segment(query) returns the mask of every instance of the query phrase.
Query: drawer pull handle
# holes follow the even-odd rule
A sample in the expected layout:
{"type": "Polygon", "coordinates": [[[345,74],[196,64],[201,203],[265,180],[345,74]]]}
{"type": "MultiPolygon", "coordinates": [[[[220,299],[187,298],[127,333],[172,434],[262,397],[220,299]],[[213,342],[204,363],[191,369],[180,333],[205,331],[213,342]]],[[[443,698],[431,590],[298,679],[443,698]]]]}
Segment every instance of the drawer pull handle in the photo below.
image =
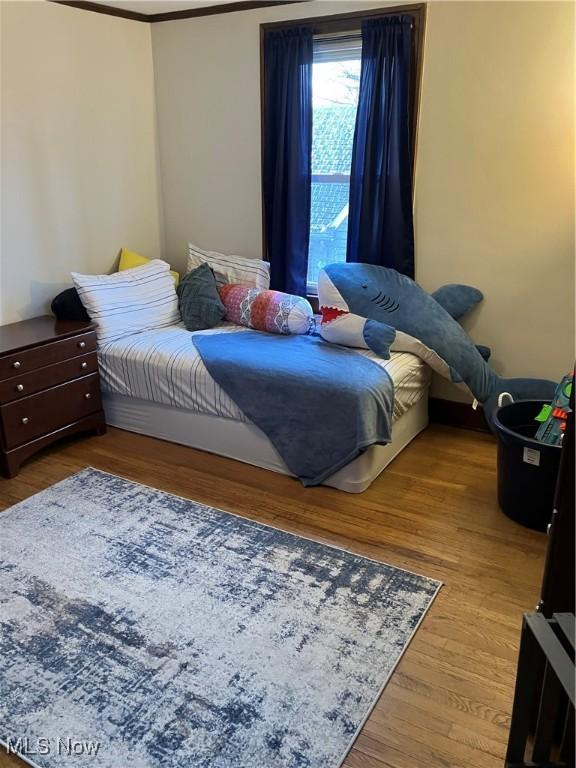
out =
{"type": "Polygon", "coordinates": [[[86,344],[86,342],[85,341],[82,341],[78,342],[78,347],[82,349],[85,348],[86,344]]]}
{"type": "Polygon", "coordinates": [[[81,363],[81,369],[86,369],[88,367],[88,363],[85,361],[81,363]]]}
{"type": "Polygon", "coordinates": [[[15,361],[13,364],[13,368],[15,369],[19,369],[21,366],[21,362],[19,361],[15,361]]]}
{"type": "Polygon", "coordinates": [[[84,397],[86,400],[90,400],[92,396],[91,397],[91,393],[86,393],[85,392],[84,397]]]}
{"type": "Polygon", "coordinates": [[[21,419],[21,423],[24,425],[27,425],[29,423],[29,419],[28,417],[24,417],[21,419]]]}
{"type": "Polygon", "coordinates": [[[22,384],[17,384],[16,387],[16,391],[19,392],[23,392],[24,390],[24,385],[22,384]]]}

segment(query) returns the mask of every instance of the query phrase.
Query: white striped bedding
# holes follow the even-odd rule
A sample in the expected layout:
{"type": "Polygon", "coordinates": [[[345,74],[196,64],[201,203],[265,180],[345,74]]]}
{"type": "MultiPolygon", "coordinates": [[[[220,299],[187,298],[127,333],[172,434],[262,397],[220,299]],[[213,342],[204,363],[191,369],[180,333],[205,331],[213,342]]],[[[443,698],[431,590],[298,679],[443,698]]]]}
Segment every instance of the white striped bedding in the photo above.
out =
{"type": "MultiPolygon", "coordinates": [[[[249,421],[235,404],[210,376],[191,340],[192,334],[180,324],[168,327],[134,334],[100,346],[98,353],[101,379],[104,391],[142,399],[175,407],[243,422],[249,421]]],[[[393,380],[395,393],[394,420],[398,418],[423,396],[430,377],[430,369],[417,357],[408,353],[393,353],[387,362],[368,350],[357,350],[357,352],[371,358],[385,369],[393,380]]],[[[202,334],[227,332],[232,333],[243,332],[249,329],[223,322],[214,329],[196,332],[202,334]]]]}

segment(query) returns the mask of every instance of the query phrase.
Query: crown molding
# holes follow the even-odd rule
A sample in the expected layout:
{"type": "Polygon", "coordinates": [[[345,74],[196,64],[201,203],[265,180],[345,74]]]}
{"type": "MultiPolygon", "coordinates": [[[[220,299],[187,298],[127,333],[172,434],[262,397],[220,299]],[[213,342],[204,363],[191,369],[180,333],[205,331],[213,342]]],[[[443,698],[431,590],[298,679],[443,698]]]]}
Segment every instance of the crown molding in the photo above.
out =
{"type": "Polygon", "coordinates": [[[83,10],[141,22],[149,22],[149,15],[124,9],[92,2],[79,0],[48,0],[48,2],[83,10]]]}
{"type": "Polygon", "coordinates": [[[239,2],[225,3],[164,13],[146,14],[103,4],[81,0],[47,0],[57,4],[72,7],[78,9],[146,23],[153,23],[186,19],[236,12],[253,10],[296,3],[308,2],[310,0],[243,0],[239,2]]]}

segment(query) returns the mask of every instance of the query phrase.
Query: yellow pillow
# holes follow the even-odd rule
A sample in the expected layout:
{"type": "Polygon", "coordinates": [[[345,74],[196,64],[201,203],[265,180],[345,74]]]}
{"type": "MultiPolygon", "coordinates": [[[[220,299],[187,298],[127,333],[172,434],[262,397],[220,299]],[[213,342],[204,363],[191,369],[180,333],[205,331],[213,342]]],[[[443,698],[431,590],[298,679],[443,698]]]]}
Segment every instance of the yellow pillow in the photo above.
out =
{"type": "MultiPolygon", "coordinates": [[[[136,253],[122,248],[120,254],[120,258],[118,271],[121,271],[144,265],[151,261],[151,260],[136,253]]],[[[174,271],[170,271],[176,285],[178,285],[180,276],[178,272],[174,271]]]]}

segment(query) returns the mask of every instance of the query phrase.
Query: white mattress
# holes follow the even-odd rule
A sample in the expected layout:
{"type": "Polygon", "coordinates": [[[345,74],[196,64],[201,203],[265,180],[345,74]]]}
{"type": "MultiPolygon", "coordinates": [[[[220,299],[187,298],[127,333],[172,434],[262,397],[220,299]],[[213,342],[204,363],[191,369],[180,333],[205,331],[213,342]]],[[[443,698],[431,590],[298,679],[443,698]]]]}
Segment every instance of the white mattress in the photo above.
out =
{"type": "MultiPolygon", "coordinates": [[[[99,350],[99,364],[102,386],[105,393],[116,394],[199,413],[249,423],[247,417],[211,377],[191,340],[192,335],[182,324],[153,331],[147,331],[105,344],[99,350]]],[[[388,362],[367,350],[355,350],[360,354],[370,358],[386,370],[394,383],[394,421],[400,417],[426,393],[430,377],[430,369],[417,357],[408,353],[392,353],[388,362]]],[[[213,329],[197,332],[199,334],[244,332],[246,328],[226,323],[213,329]]]]}
{"type": "MultiPolygon", "coordinates": [[[[263,432],[253,424],[196,412],[117,394],[104,394],[104,405],[107,423],[118,428],[214,453],[280,473],[291,474],[279,454],[263,432]]],[[[327,479],[323,484],[351,493],[362,493],[400,452],[428,425],[428,399],[423,395],[416,403],[394,422],[392,442],[386,445],[375,445],[370,447],[347,465],[327,479]]]]}

